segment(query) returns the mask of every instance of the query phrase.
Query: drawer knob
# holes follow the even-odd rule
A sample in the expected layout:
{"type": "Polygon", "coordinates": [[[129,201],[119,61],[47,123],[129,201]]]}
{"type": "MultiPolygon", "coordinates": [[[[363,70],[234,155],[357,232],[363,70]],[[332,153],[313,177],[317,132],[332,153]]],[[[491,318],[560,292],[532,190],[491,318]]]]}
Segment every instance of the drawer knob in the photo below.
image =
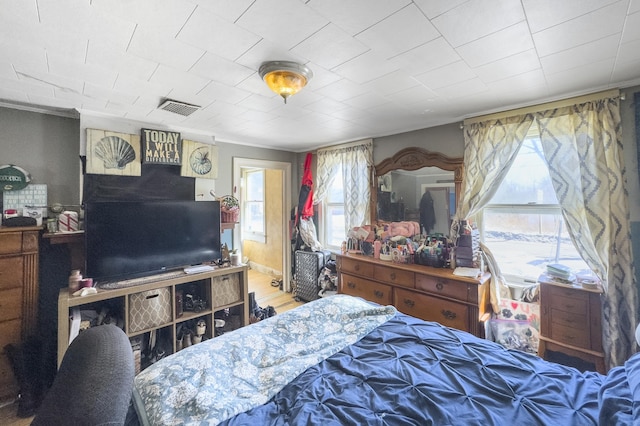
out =
{"type": "Polygon", "coordinates": [[[404,304],[409,307],[412,308],[415,306],[415,302],[413,300],[404,298],[404,304]]]}
{"type": "Polygon", "coordinates": [[[352,289],[355,289],[356,287],[356,286],[354,282],[347,282],[347,286],[352,289]]]}
{"type": "Polygon", "coordinates": [[[358,265],[357,263],[354,267],[355,272],[356,271],[359,271],[360,267],[359,263],[358,265]]]}
{"type": "Polygon", "coordinates": [[[436,285],[436,289],[439,291],[442,291],[444,287],[444,283],[442,281],[438,281],[436,285]]]}
{"type": "Polygon", "coordinates": [[[374,296],[376,296],[378,298],[382,298],[384,297],[384,293],[383,292],[379,290],[375,290],[374,292],[374,296]]]}
{"type": "Polygon", "coordinates": [[[457,316],[457,314],[456,313],[449,310],[442,310],[441,312],[444,317],[449,320],[452,320],[456,318],[457,316]]]}
{"type": "Polygon", "coordinates": [[[396,275],[395,272],[392,272],[390,275],[390,279],[393,281],[397,280],[396,279],[396,275]]]}

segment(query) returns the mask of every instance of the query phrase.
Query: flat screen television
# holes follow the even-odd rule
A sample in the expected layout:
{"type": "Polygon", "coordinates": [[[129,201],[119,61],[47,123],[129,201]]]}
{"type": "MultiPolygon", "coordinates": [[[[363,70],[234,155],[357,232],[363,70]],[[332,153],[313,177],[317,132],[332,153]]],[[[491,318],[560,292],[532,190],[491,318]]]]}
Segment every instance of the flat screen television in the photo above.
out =
{"type": "Polygon", "coordinates": [[[86,259],[85,277],[93,278],[96,283],[125,280],[156,274],[187,266],[216,261],[221,258],[220,217],[220,203],[216,201],[111,201],[107,202],[85,202],[85,237],[86,259]]]}

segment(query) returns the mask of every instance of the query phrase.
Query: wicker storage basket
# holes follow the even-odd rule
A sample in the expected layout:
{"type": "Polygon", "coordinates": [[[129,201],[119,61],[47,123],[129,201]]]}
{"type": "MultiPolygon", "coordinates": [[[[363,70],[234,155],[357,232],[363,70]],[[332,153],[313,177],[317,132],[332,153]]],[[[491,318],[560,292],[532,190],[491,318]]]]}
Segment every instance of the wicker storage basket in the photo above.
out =
{"type": "Polygon", "coordinates": [[[239,222],[239,216],[240,212],[238,200],[234,197],[230,195],[226,195],[219,198],[221,205],[221,221],[224,223],[235,223],[239,222]]]}

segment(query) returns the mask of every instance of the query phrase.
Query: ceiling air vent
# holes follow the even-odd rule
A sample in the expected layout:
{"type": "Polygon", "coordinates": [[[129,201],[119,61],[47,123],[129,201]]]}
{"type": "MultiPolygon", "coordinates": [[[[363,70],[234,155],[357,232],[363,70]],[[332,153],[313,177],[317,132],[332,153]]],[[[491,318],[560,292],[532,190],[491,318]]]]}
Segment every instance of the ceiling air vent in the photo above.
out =
{"type": "Polygon", "coordinates": [[[159,107],[159,109],[178,114],[184,116],[188,116],[201,108],[200,106],[193,105],[168,99],[163,102],[159,107]]]}

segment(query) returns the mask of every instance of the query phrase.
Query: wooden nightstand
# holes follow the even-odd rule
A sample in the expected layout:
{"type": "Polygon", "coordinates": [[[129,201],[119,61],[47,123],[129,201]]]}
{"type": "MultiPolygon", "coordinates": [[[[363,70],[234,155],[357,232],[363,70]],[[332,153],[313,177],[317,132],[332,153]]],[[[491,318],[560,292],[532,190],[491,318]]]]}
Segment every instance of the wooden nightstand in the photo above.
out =
{"type": "Polygon", "coordinates": [[[545,360],[548,356],[547,351],[559,352],[594,364],[596,371],[606,375],[602,342],[601,311],[601,300],[602,292],[601,288],[589,289],[561,284],[541,282],[540,289],[541,326],[538,355],[545,360]]]}

